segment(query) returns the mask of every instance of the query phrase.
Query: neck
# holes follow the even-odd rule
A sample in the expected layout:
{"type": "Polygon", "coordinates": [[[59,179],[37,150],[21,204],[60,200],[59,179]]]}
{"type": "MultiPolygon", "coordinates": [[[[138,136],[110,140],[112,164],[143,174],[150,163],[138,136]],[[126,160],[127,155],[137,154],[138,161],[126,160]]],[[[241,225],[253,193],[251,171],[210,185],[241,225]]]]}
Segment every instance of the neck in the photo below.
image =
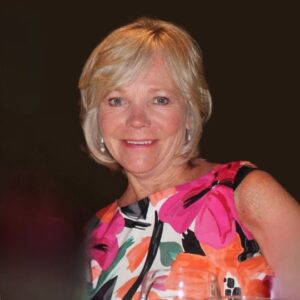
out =
{"type": "Polygon", "coordinates": [[[128,181],[128,185],[126,190],[123,194],[118,201],[120,206],[125,206],[134,203],[139,200],[154,193],[165,189],[174,186],[187,182],[207,172],[211,169],[213,165],[203,160],[199,160],[194,168],[185,163],[181,165],[167,168],[162,172],[151,175],[126,173],[128,181]]]}

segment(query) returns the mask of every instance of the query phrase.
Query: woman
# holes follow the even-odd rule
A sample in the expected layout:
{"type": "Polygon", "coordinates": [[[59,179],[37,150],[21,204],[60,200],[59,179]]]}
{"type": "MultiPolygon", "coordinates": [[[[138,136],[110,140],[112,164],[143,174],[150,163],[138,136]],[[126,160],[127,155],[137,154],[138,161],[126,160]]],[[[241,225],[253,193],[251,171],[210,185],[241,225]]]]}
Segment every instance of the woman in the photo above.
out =
{"type": "Polygon", "coordinates": [[[259,170],[251,163],[237,161],[224,164],[211,163],[199,158],[198,147],[203,125],[209,118],[211,111],[211,99],[203,73],[202,56],[197,43],[184,30],[173,24],[159,20],[142,18],[111,33],[96,47],[87,61],[81,76],[79,85],[81,90],[83,127],[88,147],[92,156],[96,161],[113,169],[121,169],[128,180],[127,188],[119,199],[99,211],[91,223],[91,231],[88,243],[91,270],[89,299],[138,299],[141,283],[148,270],[168,267],[177,268],[183,265],[210,271],[217,274],[223,295],[269,295],[271,280],[275,271],[278,282],[275,287],[278,294],[283,289],[284,296],[292,297],[297,269],[291,268],[293,259],[299,255],[299,241],[294,237],[299,236],[300,208],[296,201],[267,173],[259,170]]]}

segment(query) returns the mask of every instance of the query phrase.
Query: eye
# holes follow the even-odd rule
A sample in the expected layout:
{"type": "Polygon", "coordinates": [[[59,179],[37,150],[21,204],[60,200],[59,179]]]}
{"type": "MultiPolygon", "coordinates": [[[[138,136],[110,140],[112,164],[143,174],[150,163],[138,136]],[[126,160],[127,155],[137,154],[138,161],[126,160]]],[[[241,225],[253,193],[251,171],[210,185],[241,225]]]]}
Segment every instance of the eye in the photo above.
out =
{"type": "Polygon", "coordinates": [[[110,106],[121,106],[123,102],[122,98],[118,97],[115,97],[108,99],[108,102],[110,106]]]}
{"type": "Polygon", "coordinates": [[[170,100],[166,97],[160,96],[159,97],[155,97],[154,100],[154,104],[162,105],[166,105],[169,104],[170,100]]]}

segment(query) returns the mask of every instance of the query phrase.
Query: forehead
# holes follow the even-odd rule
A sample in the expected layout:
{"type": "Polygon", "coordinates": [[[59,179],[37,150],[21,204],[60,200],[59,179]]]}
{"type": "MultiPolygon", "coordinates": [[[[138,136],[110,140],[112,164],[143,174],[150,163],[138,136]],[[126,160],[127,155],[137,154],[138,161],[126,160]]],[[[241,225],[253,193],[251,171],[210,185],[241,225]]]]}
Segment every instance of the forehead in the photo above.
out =
{"type": "MultiPolygon", "coordinates": [[[[138,69],[132,76],[126,76],[127,71],[123,75],[121,80],[117,82],[113,89],[124,89],[134,87],[136,88],[141,87],[147,87],[148,90],[153,90],[153,91],[161,89],[164,90],[168,90],[174,92],[179,92],[176,82],[172,76],[170,71],[161,55],[153,55],[143,66],[143,67],[138,69]]],[[[130,71],[130,65],[129,68],[129,73],[130,71]]]]}
{"type": "Polygon", "coordinates": [[[154,56],[154,57],[150,59],[148,63],[146,64],[144,69],[137,73],[135,77],[133,78],[132,83],[138,83],[151,84],[157,86],[164,86],[170,88],[174,88],[175,90],[175,83],[162,57],[160,56],[154,56]]]}

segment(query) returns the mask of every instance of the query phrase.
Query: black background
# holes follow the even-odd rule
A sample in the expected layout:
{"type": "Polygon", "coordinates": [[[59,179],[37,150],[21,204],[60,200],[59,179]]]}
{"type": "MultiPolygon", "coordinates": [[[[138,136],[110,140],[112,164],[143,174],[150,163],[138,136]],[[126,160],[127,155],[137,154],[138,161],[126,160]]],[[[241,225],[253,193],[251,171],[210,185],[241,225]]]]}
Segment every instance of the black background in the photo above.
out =
{"type": "Polygon", "coordinates": [[[144,1],[136,2],[98,1],[65,2],[13,2],[1,3],[1,93],[0,116],[0,150],[2,178],[18,172],[39,174],[55,183],[66,196],[64,202],[82,225],[97,210],[120,195],[126,183],[120,174],[113,174],[90,159],[84,149],[84,139],[81,131],[79,117],[79,94],[77,83],[83,65],[89,54],[99,41],[115,28],[131,21],[140,16],[156,17],[177,23],[185,28],[196,38],[204,52],[206,75],[214,101],[212,118],[205,127],[201,144],[202,156],[211,161],[220,162],[242,159],[251,161],[274,175],[296,198],[300,199],[298,187],[299,151],[299,115],[298,111],[299,93],[299,18],[296,8],[288,1],[234,1],[144,1]]]}

